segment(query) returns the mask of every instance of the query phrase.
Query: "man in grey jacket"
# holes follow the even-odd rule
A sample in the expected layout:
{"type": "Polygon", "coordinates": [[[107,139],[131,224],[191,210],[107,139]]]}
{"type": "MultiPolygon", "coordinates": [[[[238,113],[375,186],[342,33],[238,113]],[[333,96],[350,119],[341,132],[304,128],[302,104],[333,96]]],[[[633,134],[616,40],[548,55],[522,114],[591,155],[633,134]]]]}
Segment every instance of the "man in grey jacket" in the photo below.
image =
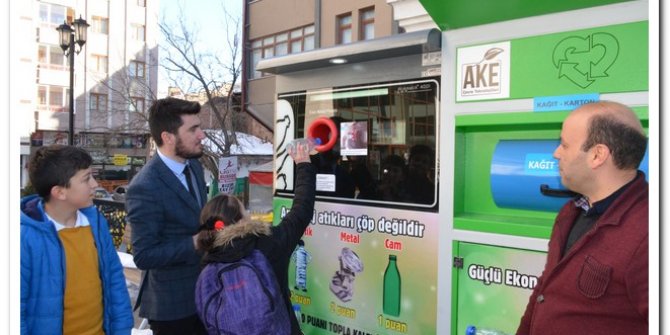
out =
{"type": "Polygon", "coordinates": [[[203,155],[202,141],[205,137],[198,114],[201,106],[197,103],[171,98],[156,100],[149,110],[149,123],[151,135],[158,148],[157,153],[133,179],[129,186],[126,199],[127,217],[132,229],[132,240],[134,261],[144,274],[136,306],[140,308],[139,315],[149,320],[150,327],[155,335],[185,335],[206,333],[196,313],[194,295],[195,286],[200,270],[200,256],[196,251],[193,237],[198,231],[200,211],[206,200],[202,165],[196,160],[203,155]]]}

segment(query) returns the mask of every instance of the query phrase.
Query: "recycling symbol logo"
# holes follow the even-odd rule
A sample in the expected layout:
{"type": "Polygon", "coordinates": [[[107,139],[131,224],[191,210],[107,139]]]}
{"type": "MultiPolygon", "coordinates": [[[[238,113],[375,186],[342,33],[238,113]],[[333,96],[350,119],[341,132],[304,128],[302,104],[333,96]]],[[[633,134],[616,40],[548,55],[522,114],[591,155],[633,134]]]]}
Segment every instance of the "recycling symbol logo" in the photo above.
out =
{"type": "Polygon", "coordinates": [[[585,37],[575,36],[570,36],[560,41],[555,47],[553,51],[553,65],[558,69],[558,79],[565,77],[576,85],[582,88],[586,88],[600,78],[604,78],[609,76],[607,72],[617,59],[619,52],[619,42],[614,36],[608,33],[599,32],[585,37]]]}

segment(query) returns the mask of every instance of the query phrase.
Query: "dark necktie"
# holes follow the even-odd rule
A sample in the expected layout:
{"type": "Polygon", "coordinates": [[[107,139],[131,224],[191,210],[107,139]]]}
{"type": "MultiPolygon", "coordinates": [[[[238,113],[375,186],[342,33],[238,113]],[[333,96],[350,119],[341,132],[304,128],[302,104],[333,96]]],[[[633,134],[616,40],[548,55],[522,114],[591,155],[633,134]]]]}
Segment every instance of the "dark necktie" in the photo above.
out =
{"type": "Polygon", "coordinates": [[[194,181],[190,172],[190,168],[188,164],[184,167],[184,168],[183,172],[186,178],[188,188],[189,192],[199,204],[199,200],[197,195],[195,191],[196,189],[195,185],[196,185],[195,181],[194,181]]]}

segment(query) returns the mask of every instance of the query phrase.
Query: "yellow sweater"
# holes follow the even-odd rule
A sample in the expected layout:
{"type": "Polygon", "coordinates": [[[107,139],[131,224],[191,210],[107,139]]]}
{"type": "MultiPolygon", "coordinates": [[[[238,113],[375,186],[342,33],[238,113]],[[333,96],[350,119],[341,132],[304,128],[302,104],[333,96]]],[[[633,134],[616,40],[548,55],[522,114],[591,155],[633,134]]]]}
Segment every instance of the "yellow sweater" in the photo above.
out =
{"type": "Polygon", "coordinates": [[[90,226],[84,226],[73,228],[63,229],[58,232],[64,248],[66,260],[66,278],[64,300],[63,335],[92,335],[104,334],[102,327],[103,319],[103,309],[102,286],[99,269],[97,249],[94,242],[90,226]]]}

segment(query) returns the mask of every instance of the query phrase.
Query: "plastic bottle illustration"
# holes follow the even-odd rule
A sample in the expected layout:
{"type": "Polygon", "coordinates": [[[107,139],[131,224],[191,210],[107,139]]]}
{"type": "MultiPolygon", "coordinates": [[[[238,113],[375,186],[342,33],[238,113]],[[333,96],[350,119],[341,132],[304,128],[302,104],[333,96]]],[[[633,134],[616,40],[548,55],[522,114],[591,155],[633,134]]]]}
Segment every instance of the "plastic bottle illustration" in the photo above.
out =
{"type": "Polygon", "coordinates": [[[400,314],[401,290],[401,279],[397,264],[397,255],[389,255],[389,261],[384,274],[383,293],[383,313],[390,315],[398,317],[400,314]]]}
{"type": "Polygon", "coordinates": [[[504,332],[492,329],[486,328],[478,328],[472,325],[469,325],[466,329],[465,335],[470,335],[509,335],[505,333],[504,332]]]}
{"type": "Polygon", "coordinates": [[[300,323],[302,322],[301,311],[301,306],[298,304],[294,304],[292,305],[294,313],[297,319],[298,323],[300,323]]]}
{"type": "Polygon", "coordinates": [[[321,139],[319,138],[313,138],[307,137],[309,138],[302,138],[296,139],[292,141],[286,146],[287,152],[291,152],[294,150],[296,150],[299,144],[306,144],[309,155],[313,155],[317,153],[318,152],[314,149],[318,146],[321,145],[321,139]]]}
{"type": "Polygon", "coordinates": [[[293,255],[295,263],[295,289],[298,290],[307,291],[307,265],[311,260],[311,256],[305,248],[303,240],[300,240],[295,250],[293,255]]]}

